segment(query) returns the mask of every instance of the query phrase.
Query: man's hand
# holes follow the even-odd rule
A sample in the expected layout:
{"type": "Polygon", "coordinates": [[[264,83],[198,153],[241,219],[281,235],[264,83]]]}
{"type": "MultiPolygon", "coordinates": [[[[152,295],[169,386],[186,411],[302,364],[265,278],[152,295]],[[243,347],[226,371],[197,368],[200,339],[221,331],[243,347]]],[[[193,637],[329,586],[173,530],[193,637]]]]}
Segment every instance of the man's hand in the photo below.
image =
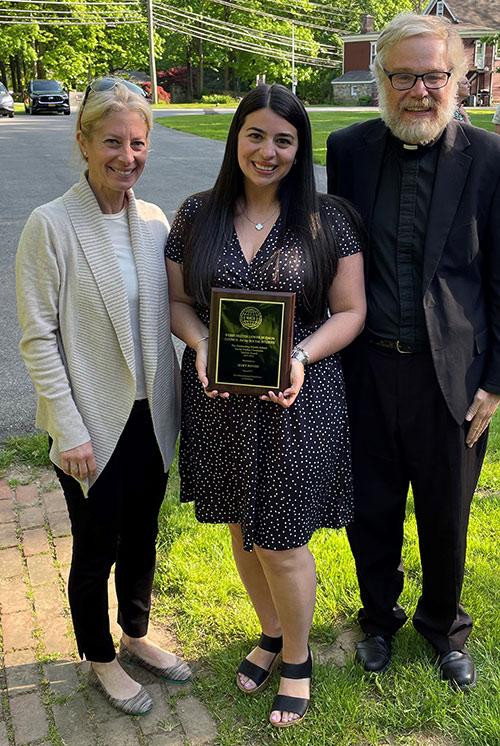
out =
{"type": "Polygon", "coordinates": [[[495,412],[500,402],[500,395],[487,392],[479,388],[476,393],[472,402],[465,416],[465,420],[471,422],[466,441],[467,446],[472,447],[477,441],[488,427],[495,412]]]}
{"type": "Polygon", "coordinates": [[[93,452],[92,443],[89,441],[70,450],[60,452],[61,462],[61,469],[67,474],[78,480],[83,480],[95,474],[96,468],[96,464],[93,452]]]}

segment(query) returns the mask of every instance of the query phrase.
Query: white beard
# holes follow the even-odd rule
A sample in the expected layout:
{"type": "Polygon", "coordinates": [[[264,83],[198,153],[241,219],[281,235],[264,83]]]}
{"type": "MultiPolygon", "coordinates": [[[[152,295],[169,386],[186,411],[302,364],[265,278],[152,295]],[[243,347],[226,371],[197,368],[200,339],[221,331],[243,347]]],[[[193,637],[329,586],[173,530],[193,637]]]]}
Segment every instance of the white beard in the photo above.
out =
{"type": "Polygon", "coordinates": [[[430,96],[426,96],[420,99],[416,99],[412,102],[416,107],[420,106],[427,109],[430,105],[438,115],[431,120],[417,119],[413,122],[408,124],[403,122],[400,117],[401,112],[408,102],[401,102],[399,108],[389,105],[383,86],[379,86],[379,105],[381,117],[387,126],[398,139],[409,144],[419,144],[424,145],[438,138],[448,123],[452,120],[454,111],[457,105],[455,98],[451,97],[447,103],[437,102],[430,96]]]}

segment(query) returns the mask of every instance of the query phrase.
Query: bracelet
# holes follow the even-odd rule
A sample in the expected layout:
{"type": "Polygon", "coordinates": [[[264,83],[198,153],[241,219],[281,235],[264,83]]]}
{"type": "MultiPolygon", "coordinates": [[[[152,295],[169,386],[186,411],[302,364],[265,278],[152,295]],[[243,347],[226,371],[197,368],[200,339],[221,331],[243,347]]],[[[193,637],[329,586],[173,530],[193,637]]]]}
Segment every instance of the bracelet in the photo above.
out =
{"type": "Polygon", "coordinates": [[[296,359],[305,366],[309,364],[310,360],[310,355],[306,350],[299,346],[295,346],[292,351],[291,358],[296,359]]]}
{"type": "Polygon", "coordinates": [[[199,339],[195,344],[192,349],[196,351],[197,351],[198,345],[202,342],[209,339],[208,335],[199,339]]]}

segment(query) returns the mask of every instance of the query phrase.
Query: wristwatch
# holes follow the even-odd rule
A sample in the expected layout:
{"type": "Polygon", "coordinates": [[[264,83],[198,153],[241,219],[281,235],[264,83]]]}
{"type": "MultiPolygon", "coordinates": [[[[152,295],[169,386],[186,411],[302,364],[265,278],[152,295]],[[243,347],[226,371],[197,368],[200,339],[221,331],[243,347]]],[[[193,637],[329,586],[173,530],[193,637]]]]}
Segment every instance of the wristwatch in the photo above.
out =
{"type": "Polygon", "coordinates": [[[291,358],[296,359],[305,366],[309,364],[310,360],[309,354],[306,350],[299,346],[295,346],[292,351],[291,358]]]}

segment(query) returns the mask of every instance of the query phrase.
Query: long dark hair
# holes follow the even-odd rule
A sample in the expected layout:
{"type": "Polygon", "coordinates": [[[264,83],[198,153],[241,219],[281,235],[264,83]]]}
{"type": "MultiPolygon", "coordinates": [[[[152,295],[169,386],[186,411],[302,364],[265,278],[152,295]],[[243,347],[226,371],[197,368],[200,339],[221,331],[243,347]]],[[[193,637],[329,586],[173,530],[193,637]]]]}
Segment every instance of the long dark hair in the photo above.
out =
{"type": "Polygon", "coordinates": [[[320,200],[316,191],[312,154],[312,139],[309,118],[300,100],[281,84],[257,86],[244,97],[237,108],[229,130],[222,165],[213,189],[199,195],[203,206],[197,212],[186,240],[184,256],[184,281],[186,293],[203,305],[209,304],[211,287],[220,255],[233,233],[234,209],[238,199],[244,194],[244,180],[238,161],[238,135],[248,114],[267,107],[297,129],[299,145],[295,164],[280,183],[278,196],[281,204],[281,239],[288,229],[294,232],[302,245],[306,259],[304,282],[304,294],[305,312],[311,321],[322,320],[327,306],[327,294],[336,271],[337,262],[336,241],[325,215],[325,198],[320,200]]]}

